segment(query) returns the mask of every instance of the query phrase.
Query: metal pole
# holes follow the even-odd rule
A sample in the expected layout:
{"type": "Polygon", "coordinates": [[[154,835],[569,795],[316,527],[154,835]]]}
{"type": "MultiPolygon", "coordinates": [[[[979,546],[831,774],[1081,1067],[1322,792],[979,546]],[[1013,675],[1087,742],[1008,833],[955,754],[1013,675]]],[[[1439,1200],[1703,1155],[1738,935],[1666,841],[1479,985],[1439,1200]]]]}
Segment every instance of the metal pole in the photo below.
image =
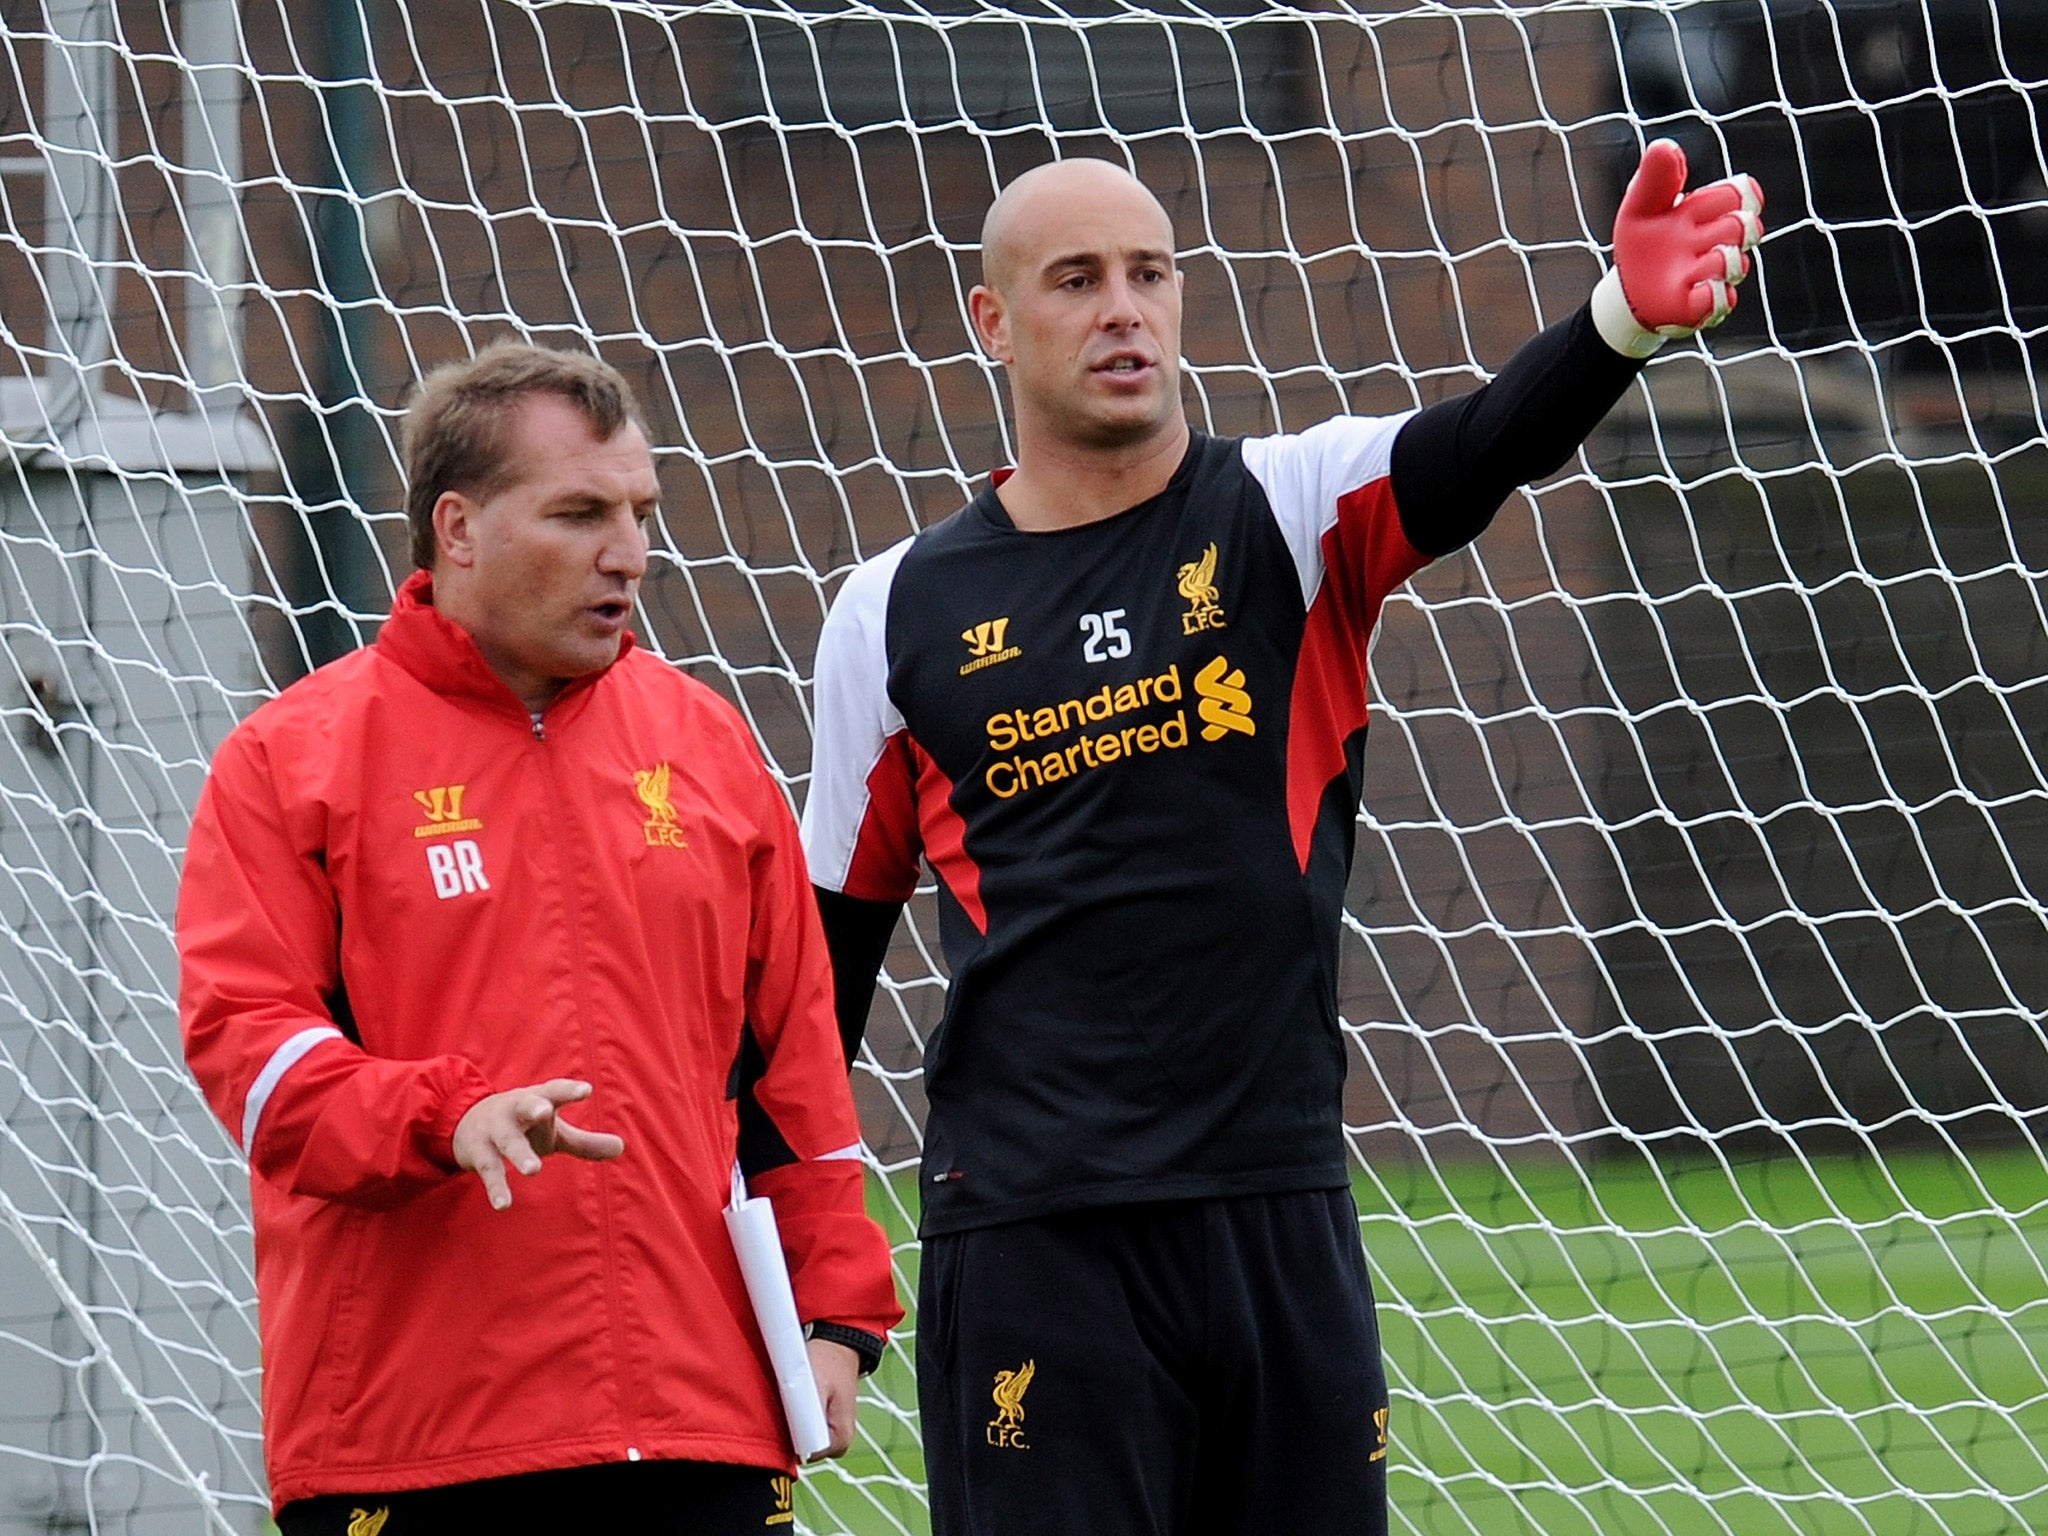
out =
{"type": "MultiPolygon", "coordinates": [[[[44,372],[49,448],[59,453],[68,435],[94,408],[97,384],[92,371],[110,355],[115,218],[112,15],[110,0],[47,0],[50,38],[44,52],[45,240],[44,276],[50,308],[44,372]]],[[[106,1214],[97,1181],[101,1154],[96,1116],[79,1108],[64,1129],[78,1170],[64,1198],[83,1233],[58,1237],[43,1260],[62,1276],[60,1293],[80,1297],[88,1311],[98,1305],[98,1250],[106,1214]]],[[[59,1004],[76,1010],[78,1045],[59,1037],[49,1042],[88,1105],[100,1102],[101,1087],[93,1051],[82,1041],[99,1038],[99,998],[92,982],[101,935],[93,906],[75,899],[63,920],[79,982],[59,1004]]],[[[85,1459],[97,1451],[95,1427],[109,1420],[102,1373],[116,1364],[101,1344],[81,1334],[89,1364],[78,1375],[78,1406],[60,1409],[51,1447],[85,1459]]],[[[97,888],[98,839],[88,815],[70,837],[77,861],[80,893],[97,888]]],[[[63,532],[84,541],[95,470],[74,470],[64,501],[76,521],[63,532]]],[[[94,809],[94,748],[89,740],[67,754],[84,810],[94,809]]],[[[85,1514],[75,1489],[65,1489],[50,1518],[53,1528],[85,1514]]],[[[83,596],[83,633],[92,633],[94,596],[89,578],[83,596]]],[[[43,515],[58,510],[54,496],[43,515]]]]}
{"type": "Polygon", "coordinates": [[[184,0],[180,13],[181,47],[185,61],[182,136],[190,279],[186,285],[186,361],[197,408],[203,412],[232,410],[242,402],[242,343],[239,288],[246,275],[239,191],[243,170],[241,122],[244,82],[236,0],[184,0]]]}
{"type": "Polygon", "coordinates": [[[317,407],[306,414],[293,455],[294,479],[308,503],[313,546],[301,553],[294,606],[313,610],[302,622],[308,653],[316,666],[363,644],[363,630],[349,614],[368,608],[374,560],[368,527],[358,516],[376,444],[363,377],[370,349],[368,301],[374,292],[360,199],[372,189],[371,121],[374,101],[368,20],[361,0],[330,0],[321,8],[327,57],[319,90],[318,146],[331,192],[316,201],[314,240],[317,285],[330,301],[322,307],[317,407]]]}
{"type": "Polygon", "coordinates": [[[50,305],[50,331],[44,364],[53,437],[63,436],[90,407],[92,365],[104,361],[109,349],[115,227],[114,196],[113,50],[108,45],[111,20],[109,0],[46,0],[51,34],[44,61],[44,128],[48,173],[45,185],[45,279],[50,305]]]}

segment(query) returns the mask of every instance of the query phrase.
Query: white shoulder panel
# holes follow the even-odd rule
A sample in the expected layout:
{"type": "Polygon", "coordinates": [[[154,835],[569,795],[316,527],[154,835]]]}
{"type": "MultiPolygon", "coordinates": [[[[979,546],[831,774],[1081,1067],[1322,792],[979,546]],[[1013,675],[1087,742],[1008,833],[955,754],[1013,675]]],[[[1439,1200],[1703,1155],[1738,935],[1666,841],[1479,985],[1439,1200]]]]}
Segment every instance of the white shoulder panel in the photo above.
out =
{"type": "Polygon", "coordinates": [[[811,783],[802,816],[802,838],[813,882],[827,890],[843,890],[869,800],[869,778],[889,738],[906,726],[887,694],[886,615],[893,579],[913,540],[907,538],[860,566],[850,575],[832,605],[821,632],[814,676],[814,738],[811,783]]]}
{"type": "Polygon", "coordinates": [[[1388,475],[1394,437],[1415,412],[1383,417],[1336,417],[1298,434],[1246,439],[1241,446],[1247,469],[1264,490],[1298,570],[1305,605],[1312,605],[1323,576],[1322,538],[1336,520],[1343,497],[1388,475]]]}

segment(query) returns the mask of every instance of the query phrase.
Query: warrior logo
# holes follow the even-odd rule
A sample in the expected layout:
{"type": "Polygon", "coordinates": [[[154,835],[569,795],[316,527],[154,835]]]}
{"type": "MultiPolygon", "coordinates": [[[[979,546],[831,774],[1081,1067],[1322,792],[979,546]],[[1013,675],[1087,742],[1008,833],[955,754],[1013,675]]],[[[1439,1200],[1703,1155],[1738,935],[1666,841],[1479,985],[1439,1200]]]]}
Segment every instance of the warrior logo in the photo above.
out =
{"type": "Polygon", "coordinates": [[[455,784],[414,791],[413,796],[423,819],[414,829],[416,839],[482,829],[481,819],[473,816],[465,817],[463,809],[466,785],[455,784]]]}
{"type": "Polygon", "coordinates": [[[960,633],[973,658],[960,666],[959,672],[963,676],[1020,656],[1022,648],[1006,644],[1009,618],[1004,616],[974,624],[960,633]]]}

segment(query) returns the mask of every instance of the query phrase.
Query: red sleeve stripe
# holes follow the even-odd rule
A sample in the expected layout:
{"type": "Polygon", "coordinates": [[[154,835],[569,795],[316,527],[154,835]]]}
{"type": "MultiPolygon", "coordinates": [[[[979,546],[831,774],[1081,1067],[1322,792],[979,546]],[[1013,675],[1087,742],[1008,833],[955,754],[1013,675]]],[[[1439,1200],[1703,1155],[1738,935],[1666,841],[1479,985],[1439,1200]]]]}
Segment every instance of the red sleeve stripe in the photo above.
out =
{"type": "Polygon", "coordinates": [[[951,802],[954,785],[924,750],[913,741],[909,744],[917,765],[917,792],[926,858],[980,933],[986,935],[989,923],[980,892],[980,872],[977,864],[964,847],[966,824],[951,802]]]}
{"type": "MultiPolygon", "coordinates": [[[[918,870],[918,795],[907,732],[899,730],[886,739],[864,783],[866,804],[858,823],[839,889],[847,895],[861,900],[899,902],[908,900],[916,885],[918,870]]],[[[833,871],[823,868],[817,872],[826,889],[833,871]]]]}
{"type": "Polygon", "coordinates": [[[1325,569],[1331,574],[1356,572],[1360,580],[1324,579],[1308,611],[1290,702],[1287,793],[1290,828],[1300,869],[1307,871],[1318,810],[1330,782],[1346,772],[1345,744],[1368,720],[1368,649],[1385,595],[1430,562],[1402,534],[1389,480],[1383,476],[1339,498],[1337,516],[1322,538],[1325,569]]]}
{"type": "Polygon", "coordinates": [[[1272,513],[1295,565],[1305,605],[1313,604],[1326,575],[1326,536],[1340,515],[1345,497],[1388,477],[1393,443],[1412,411],[1386,417],[1334,417],[1298,435],[1244,439],[1241,450],[1245,467],[1265,492],[1272,513]]]}

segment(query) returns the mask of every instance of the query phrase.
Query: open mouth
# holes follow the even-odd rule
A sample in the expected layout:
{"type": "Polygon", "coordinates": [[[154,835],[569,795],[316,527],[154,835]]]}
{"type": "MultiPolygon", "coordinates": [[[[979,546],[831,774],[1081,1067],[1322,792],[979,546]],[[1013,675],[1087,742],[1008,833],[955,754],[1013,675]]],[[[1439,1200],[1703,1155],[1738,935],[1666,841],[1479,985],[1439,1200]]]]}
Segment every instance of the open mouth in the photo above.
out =
{"type": "Polygon", "coordinates": [[[622,598],[604,599],[592,605],[589,611],[607,625],[623,624],[631,613],[631,603],[622,598]]]}
{"type": "Polygon", "coordinates": [[[1121,354],[1095,366],[1095,371],[1112,377],[1137,375],[1149,369],[1151,365],[1148,359],[1127,354],[1121,354]]]}

